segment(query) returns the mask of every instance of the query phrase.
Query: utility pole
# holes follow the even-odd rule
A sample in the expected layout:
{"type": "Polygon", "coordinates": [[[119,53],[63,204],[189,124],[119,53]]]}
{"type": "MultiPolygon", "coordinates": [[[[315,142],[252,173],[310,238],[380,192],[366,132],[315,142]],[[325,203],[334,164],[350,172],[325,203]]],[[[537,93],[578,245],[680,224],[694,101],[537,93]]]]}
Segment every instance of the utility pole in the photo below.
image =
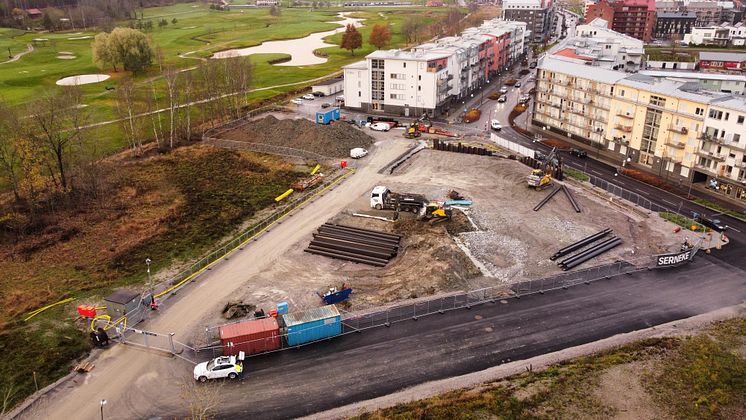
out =
{"type": "Polygon", "coordinates": [[[154,293],[150,267],[150,265],[152,261],[149,257],[147,258],[146,258],[145,262],[147,266],[147,272],[151,297],[153,296],[153,291],[154,293]]]}

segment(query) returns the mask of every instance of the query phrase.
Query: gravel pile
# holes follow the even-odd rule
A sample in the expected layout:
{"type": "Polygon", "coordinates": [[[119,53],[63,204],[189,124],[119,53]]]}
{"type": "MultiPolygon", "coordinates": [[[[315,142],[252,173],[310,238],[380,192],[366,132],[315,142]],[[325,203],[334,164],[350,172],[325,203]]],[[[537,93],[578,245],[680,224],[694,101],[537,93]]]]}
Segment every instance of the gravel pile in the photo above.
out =
{"type": "Polygon", "coordinates": [[[235,129],[225,132],[221,137],[226,139],[294,148],[308,151],[331,157],[344,157],[349,156],[350,149],[358,147],[368,147],[373,143],[373,139],[362,131],[348,124],[340,123],[328,125],[318,125],[306,119],[278,119],[273,116],[268,116],[235,129]]]}

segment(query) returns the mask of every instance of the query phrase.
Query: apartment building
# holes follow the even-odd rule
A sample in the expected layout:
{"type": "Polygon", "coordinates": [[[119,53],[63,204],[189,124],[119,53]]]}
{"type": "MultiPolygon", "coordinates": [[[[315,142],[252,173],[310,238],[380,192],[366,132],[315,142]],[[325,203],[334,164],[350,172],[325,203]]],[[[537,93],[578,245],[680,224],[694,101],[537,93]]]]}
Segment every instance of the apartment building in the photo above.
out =
{"type": "Polygon", "coordinates": [[[638,73],[661,79],[667,79],[682,82],[692,82],[697,83],[702,90],[707,90],[717,92],[730,93],[742,95],[746,95],[746,75],[714,73],[709,73],[689,71],[671,71],[643,70],[638,73]]]}
{"type": "Polygon", "coordinates": [[[642,41],[624,34],[608,29],[608,22],[600,18],[596,18],[588,24],[576,26],[576,37],[565,40],[562,47],[558,50],[557,55],[573,58],[584,61],[591,65],[616,70],[622,70],[632,72],[637,71],[642,68],[645,54],[642,41]]]}
{"type": "Polygon", "coordinates": [[[653,30],[656,22],[656,7],[655,0],[599,0],[598,2],[588,5],[586,11],[584,20],[587,24],[597,18],[600,18],[611,23],[611,29],[617,32],[623,33],[638,39],[648,42],[652,39],[653,30]]]}
{"type": "Polygon", "coordinates": [[[478,27],[465,30],[460,36],[442,38],[430,43],[419,45],[408,51],[397,50],[377,51],[370,54],[364,60],[343,67],[344,77],[345,107],[366,112],[377,112],[413,116],[419,116],[425,113],[435,116],[449,113],[456,104],[482,87],[525,54],[526,42],[526,24],[521,22],[506,22],[496,18],[478,27]]]}
{"type": "Polygon", "coordinates": [[[682,40],[686,34],[691,33],[696,24],[696,13],[684,11],[678,12],[664,12],[658,11],[656,17],[656,23],[653,32],[654,38],[661,39],[673,39],[682,40]]]}
{"type": "Polygon", "coordinates": [[[552,23],[554,15],[553,0],[503,0],[502,5],[502,19],[508,21],[527,22],[527,28],[532,34],[531,42],[542,43],[548,40],[551,35],[552,23]]]}
{"type": "Polygon", "coordinates": [[[682,182],[711,182],[731,197],[746,200],[746,181],[744,177],[744,149],[746,145],[746,96],[701,90],[697,83],[679,81],[642,74],[627,75],[617,71],[593,68],[562,57],[548,56],[540,60],[534,111],[532,122],[536,126],[563,134],[594,147],[614,153],[621,162],[631,162],[653,174],[682,182]]]}
{"type": "Polygon", "coordinates": [[[683,42],[692,45],[705,45],[728,46],[742,46],[746,45],[746,25],[739,21],[737,24],[733,25],[725,23],[717,26],[713,26],[693,28],[690,33],[684,36],[683,42]]]}
{"type": "Polygon", "coordinates": [[[732,2],[712,0],[704,0],[694,1],[688,0],[684,1],[680,0],[676,1],[665,0],[656,2],[657,13],[687,12],[696,15],[695,27],[704,27],[717,25],[724,21],[729,21],[740,15],[733,9],[734,4],[732,2]],[[732,10],[733,12],[725,12],[725,10],[732,10]]]}

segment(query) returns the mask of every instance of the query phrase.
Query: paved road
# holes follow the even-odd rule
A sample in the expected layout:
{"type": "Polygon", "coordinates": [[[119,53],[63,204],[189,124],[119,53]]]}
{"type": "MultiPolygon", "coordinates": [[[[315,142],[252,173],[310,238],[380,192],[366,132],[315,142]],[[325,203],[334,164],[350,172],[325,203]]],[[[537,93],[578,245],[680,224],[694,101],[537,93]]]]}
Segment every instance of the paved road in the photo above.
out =
{"type": "MultiPolygon", "coordinates": [[[[296,417],[391,393],[416,384],[481,370],[509,360],[520,360],[612,336],[708,312],[720,308],[741,303],[746,299],[746,278],[743,271],[708,256],[700,258],[689,267],[662,271],[645,271],[540,295],[508,300],[508,304],[494,303],[422,318],[343,337],[294,351],[252,359],[243,383],[226,383],[222,391],[227,397],[221,417],[279,419],[296,417]]],[[[142,415],[157,414],[144,409],[142,415]]]]}

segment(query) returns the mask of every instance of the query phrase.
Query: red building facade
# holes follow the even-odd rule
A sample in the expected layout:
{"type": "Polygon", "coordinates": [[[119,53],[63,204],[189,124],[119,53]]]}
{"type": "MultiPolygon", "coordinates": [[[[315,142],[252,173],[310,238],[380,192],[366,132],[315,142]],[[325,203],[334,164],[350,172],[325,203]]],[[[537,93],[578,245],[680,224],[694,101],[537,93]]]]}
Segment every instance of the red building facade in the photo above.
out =
{"type": "Polygon", "coordinates": [[[610,29],[633,37],[648,42],[652,39],[653,32],[656,20],[656,9],[655,0],[599,0],[598,2],[589,6],[585,16],[585,22],[588,23],[597,18],[601,18],[610,23],[610,29]]]}

